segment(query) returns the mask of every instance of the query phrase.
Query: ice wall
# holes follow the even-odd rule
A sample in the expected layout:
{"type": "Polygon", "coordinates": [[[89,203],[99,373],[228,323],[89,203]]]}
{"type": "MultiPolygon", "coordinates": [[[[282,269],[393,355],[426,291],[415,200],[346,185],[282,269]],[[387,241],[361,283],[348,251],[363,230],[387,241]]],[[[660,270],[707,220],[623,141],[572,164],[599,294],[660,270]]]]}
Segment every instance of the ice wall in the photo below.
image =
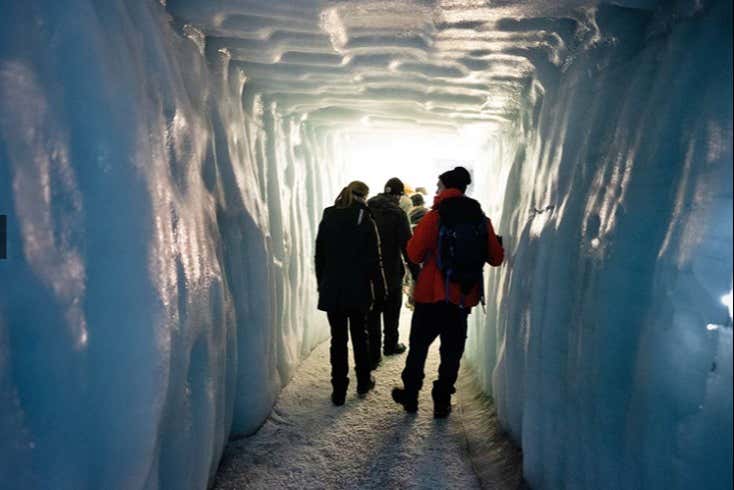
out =
{"type": "Polygon", "coordinates": [[[98,2],[76,0],[69,2],[4,2],[0,24],[0,213],[8,214],[8,259],[0,262],[0,487],[12,489],[205,488],[229,435],[250,433],[265,419],[281,386],[288,380],[298,362],[327,333],[313,311],[315,288],[311,263],[314,223],[326,198],[334,194],[326,167],[319,170],[324,179],[314,179],[319,141],[307,128],[279,115],[277,103],[248,92],[248,81],[241,69],[231,65],[226,50],[209,49],[200,31],[174,23],[160,4],[146,1],[98,2]]]}
{"type": "Polygon", "coordinates": [[[504,195],[499,231],[506,236],[507,264],[489,277],[490,306],[486,319],[472,327],[468,355],[496,402],[501,422],[522,446],[525,478],[533,488],[732,488],[732,93],[731,2],[666,5],[653,11],[601,5],[590,12],[599,32],[593,44],[556,75],[536,73],[544,89],[538,108],[529,105],[516,135],[508,134],[501,143],[511,149],[500,167],[511,169],[506,178],[502,172],[488,176],[482,191],[504,195]]]}

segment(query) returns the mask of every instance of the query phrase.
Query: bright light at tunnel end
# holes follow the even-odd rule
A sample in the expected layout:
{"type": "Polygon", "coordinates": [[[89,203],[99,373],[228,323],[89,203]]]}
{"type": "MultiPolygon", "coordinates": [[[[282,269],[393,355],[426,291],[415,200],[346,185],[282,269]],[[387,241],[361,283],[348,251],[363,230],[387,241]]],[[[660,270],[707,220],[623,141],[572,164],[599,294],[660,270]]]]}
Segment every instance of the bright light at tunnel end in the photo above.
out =
{"type": "Polygon", "coordinates": [[[365,116],[358,126],[344,130],[344,161],[347,180],[364,180],[370,188],[371,196],[381,192],[384,184],[390,177],[398,177],[410,188],[425,187],[429,194],[433,194],[436,188],[437,177],[441,173],[457,165],[465,165],[471,172],[474,162],[480,161],[482,146],[486,141],[489,133],[486,128],[463,128],[458,131],[445,131],[422,129],[418,127],[399,130],[391,130],[377,126],[369,117],[365,116]]]}

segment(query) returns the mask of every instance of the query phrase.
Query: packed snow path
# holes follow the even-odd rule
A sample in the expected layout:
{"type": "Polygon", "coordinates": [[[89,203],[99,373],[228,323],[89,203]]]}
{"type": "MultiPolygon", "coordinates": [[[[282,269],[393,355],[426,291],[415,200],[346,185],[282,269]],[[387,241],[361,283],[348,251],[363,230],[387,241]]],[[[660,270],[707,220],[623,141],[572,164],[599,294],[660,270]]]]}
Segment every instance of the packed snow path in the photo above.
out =
{"type": "MultiPolygon", "coordinates": [[[[434,420],[430,388],[439,364],[438,341],[432,346],[426,364],[426,385],[420,394],[418,414],[407,414],[391,400],[390,392],[393,386],[399,385],[406,354],[384,358],[375,374],[376,388],[363,399],[358,398],[352,378],[345,406],[337,407],[330,402],[329,340],[317,347],[303,363],[279,397],[270,417],[254,436],[230,442],[226,449],[213,487],[224,490],[251,488],[454,488],[471,489],[489,485],[493,488],[517,488],[520,477],[518,453],[486,423],[492,418],[480,405],[467,371],[462,370],[453,406],[454,411],[447,420],[434,420]],[[487,444],[493,445],[472,456],[468,449],[487,444]]],[[[406,342],[410,316],[404,314],[401,320],[401,341],[406,342]]],[[[354,362],[350,350],[350,368],[354,362]]]]}

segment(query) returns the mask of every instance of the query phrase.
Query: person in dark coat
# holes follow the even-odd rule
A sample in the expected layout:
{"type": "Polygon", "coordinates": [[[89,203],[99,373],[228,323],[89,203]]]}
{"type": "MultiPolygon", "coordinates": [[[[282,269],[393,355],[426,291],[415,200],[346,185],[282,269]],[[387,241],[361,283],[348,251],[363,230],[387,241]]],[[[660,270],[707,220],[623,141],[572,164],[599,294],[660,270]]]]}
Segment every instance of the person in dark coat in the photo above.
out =
{"type": "Polygon", "coordinates": [[[482,298],[482,281],[462,287],[459,283],[448,282],[438,264],[439,229],[444,219],[447,223],[480,222],[485,221],[487,229],[486,262],[493,266],[500,266],[505,258],[501,242],[495,233],[490,219],[485,216],[478,202],[464,195],[466,188],[471,182],[471,176],[465,168],[457,167],[440,175],[438,183],[438,190],[432,210],[427,213],[416,227],[407,247],[410,261],[424,264],[414,290],[415,307],[411,325],[410,348],[402,374],[403,388],[393,388],[392,395],[394,401],[402,405],[407,412],[417,412],[418,395],[423,383],[426,357],[430,346],[437,336],[441,340],[438,378],[433,385],[434,417],[445,418],[451,410],[451,399],[465,345],[467,330],[467,317],[472,307],[476,306],[482,298]]]}
{"type": "Polygon", "coordinates": [[[316,240],[315,261],[319,296],[318,309],[327,312],[331,333],[330,359],[331,363],[332,400],[335,405],[344,405],[349,382],[348,373],[348,349],[347,344],[350,332],[354,356],[358,395],[364,396],[374,387],[375,381],[371,374],[367,327],[367,315],[370,309],[384,297],[385,285],[381,266],[377,227],[365,202],[369,190],[365,183],[354,181],[343,189],[334,205],[325,209],[320,223],[316,240]]]}
{"type": "MultiPolygon", "coordinates": [[[[387,287],[387,296],[382,308],[373,310],[368,316],[368,327],[370,338],[370,355],[373,368],[377,366],[381,360],[380,348],[382,343],[381,318],[384,323],[384,343],[382,351],[385,355],[400,354],[406,350],[406,346],[399,342],[399,319],[402,302],[402,284],[405,271],[403,259],[408,260],[406,245],[411,236],[410,226],[407,215],[399,206],[399,200],[404,192],[404,185],[398,178],[391,178],[385,185],[384,192],[370,199],[368,205],[378,227],[382,259],[387,287]]],[[[412,275],[416,279],[419,269],[413,263],[408,266],[412,275]]]]}

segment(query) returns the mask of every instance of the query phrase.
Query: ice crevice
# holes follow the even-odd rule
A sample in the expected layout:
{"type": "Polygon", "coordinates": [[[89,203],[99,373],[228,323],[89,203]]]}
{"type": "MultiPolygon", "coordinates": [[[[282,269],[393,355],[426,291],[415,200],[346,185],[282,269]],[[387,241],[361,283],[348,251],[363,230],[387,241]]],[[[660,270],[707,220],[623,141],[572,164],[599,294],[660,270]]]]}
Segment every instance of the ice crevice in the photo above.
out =
{"type": "Polygon", "coordinates": [[[7,259],[0,260],[0,481],[4,488],[200,489],[212,484],[227,441],[249,436],[279,417],[270,411],[300,365],[329,336],[324,315],[317,311],[312,253],[320,213],[349,179],[362,178],[375,191],[395,173],[410,184],[431,187],[438,172],[457,162],[470,168],[474,182],[471,189],[504,238],[507,263],[486,273],[487,311],[473,312],[464,362],[494,405],[500,426],[522,450],[522,476],[531,488],[732,488],[732,5],[722,0],[532,1],[435,0],[149,1],[5,2],[0,17],[0,214],[7,215],[7,259]]]}

